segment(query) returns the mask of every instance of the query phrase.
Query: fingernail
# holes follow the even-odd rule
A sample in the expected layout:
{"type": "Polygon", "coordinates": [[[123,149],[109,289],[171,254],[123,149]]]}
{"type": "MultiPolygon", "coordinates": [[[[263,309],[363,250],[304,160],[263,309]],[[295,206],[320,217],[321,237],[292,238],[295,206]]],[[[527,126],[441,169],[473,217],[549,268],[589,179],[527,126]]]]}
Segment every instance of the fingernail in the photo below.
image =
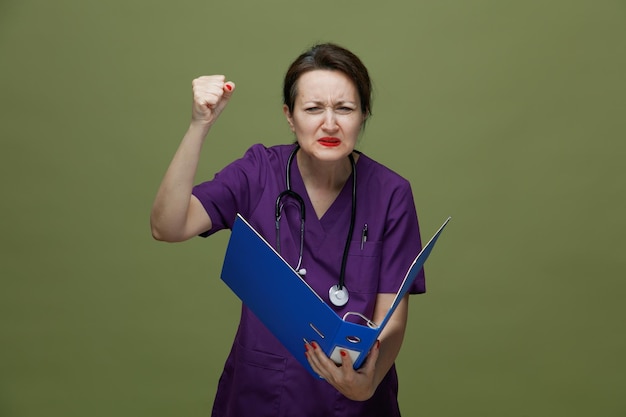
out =
{"type": "Polygon", "coordinates": [[[376,348],[379,349],[380,347],[380,340],[377,340],[376,344],[376,348]]]}
{"type": "Polygon", "coordinates": [[[230,84],[225,84],[225,88],[229,91],[232,91],[232,85],[230,84]]]}
{"type": "Polygon", "coordinates": [[[346,357],[347,355],[346,351],[342,350],[341,349],[340,353],[342,357],[346,357]]]}
{"type": "Polygon", "coordinates": [[[317,349],[318,348],[318,344],[317,346],[316,342],[312,342],[311,344],[313,348],[313,349],[317,349]]]}
{"type": "Polygon", "coordinates": [[[305,349],[308,353],[309,347],[309,345],[307,344],[303,345],[305,346],[305,349]]]}

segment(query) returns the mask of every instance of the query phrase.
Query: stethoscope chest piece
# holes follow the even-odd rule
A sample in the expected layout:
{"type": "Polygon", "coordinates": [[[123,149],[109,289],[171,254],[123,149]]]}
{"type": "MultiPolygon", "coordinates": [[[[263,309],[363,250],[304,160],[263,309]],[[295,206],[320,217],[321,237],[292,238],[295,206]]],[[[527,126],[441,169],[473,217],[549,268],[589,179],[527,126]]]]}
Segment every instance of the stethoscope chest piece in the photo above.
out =
{"type": "Polygon", "coordinates": [[[349,298],[349,294],[347,289],[344,284],[344,286],[340,288],[339,285],[333,285],[329,290],[329,298],[332,304],[338,307],[344,306],[348,302],[349,298]]]}

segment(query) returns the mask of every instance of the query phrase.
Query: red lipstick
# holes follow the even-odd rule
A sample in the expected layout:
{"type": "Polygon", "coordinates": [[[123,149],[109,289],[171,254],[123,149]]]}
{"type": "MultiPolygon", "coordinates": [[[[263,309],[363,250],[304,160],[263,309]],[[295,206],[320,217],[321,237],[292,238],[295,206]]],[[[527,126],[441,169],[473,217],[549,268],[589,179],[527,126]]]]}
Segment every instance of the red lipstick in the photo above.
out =
{"type": "Polygon", "coordinates": [[[323,138],[318,139],[318,143],[319,143],[323,146],[330,147],[334,147],[339,146],[341,142],[339,138],[333,137],[321,137],[323,138]]]}

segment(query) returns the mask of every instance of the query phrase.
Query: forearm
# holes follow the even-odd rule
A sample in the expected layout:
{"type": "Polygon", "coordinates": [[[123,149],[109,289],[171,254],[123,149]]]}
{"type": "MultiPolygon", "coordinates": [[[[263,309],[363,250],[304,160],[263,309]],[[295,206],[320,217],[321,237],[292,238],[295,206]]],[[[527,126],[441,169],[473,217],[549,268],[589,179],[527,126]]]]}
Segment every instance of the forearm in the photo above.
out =
{"type": "Polygon", "coordinates": [[[386,334],[382,335],[380,341],[380,352],[375,370],[374,381],[376,388],[387,374],[394,363],[400,351],[403,342],[405,331],[400,326],[396,326],[390,329],[386,326],[386,334]]]}
{"type": "MultiPolygon", "coordinates": [[[[376,388],[384,378],[394,363],[400,351],[404,338],[408,314],[408,296],[405,296],[398,306],[379,338],[380,342],[380,349],[375,369],[374,380],[376,388]]],[[[377,312],[375,319],[381,320],[380,316],[384,311],[388,310],[387,302],[382,302],[386,307],[377,312]]],[[[379,302],[382,301],[379,297],[379,302]]]]}
{"type": "Polygon", "coordinates": [[[152,209],[150,218],[153,237],[158,240],[175,241],[185,240],[190,237],[186,231],[192,190],[204,140],[210,129],[210,126],[196,123],[192,123],[183,138],[164,176],[157,193],[152,209]]]}

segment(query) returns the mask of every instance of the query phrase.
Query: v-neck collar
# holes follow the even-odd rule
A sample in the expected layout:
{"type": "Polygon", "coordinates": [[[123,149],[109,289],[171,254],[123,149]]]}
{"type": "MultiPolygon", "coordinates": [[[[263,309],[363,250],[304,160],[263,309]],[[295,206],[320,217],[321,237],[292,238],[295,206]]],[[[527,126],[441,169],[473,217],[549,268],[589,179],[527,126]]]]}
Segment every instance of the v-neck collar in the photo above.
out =
{"type": "Polygon", "coordinates": [[[348,222],[350,214],[352,202],[352,186],[354,173],[351,173],[338,195],[320,219],[318,218],[313,206],[309,195],[307,191],[298,167],[297,157],[295,158],[290,171],[292,188],[296,192],[301,195],[305,203],[307,232],[313,232],[322,236],[328,233],[332,233],[337,227],[345,228],[346,223],[341,220],[345,219],[344,214],[348,214],[348,222]]]}

